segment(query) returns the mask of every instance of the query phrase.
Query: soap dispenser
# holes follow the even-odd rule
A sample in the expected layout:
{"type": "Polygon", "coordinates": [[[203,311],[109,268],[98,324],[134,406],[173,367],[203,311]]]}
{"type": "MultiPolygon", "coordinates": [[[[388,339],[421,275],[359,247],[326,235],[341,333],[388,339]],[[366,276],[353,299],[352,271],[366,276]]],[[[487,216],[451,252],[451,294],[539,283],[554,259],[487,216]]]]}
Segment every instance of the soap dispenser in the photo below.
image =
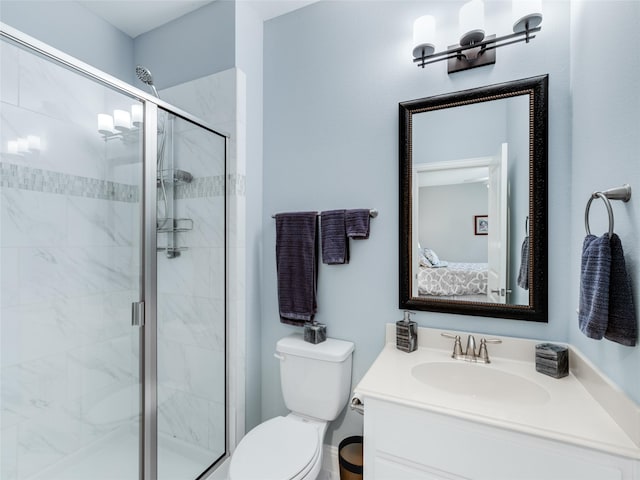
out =
{"type": "Polygon", "coordinates": [[[410,316],[413,312],[404,310],[404,318],[396,323],[396,344],[398,349],[407,352],[412,352],[416,350],[418,345],[417,328],[417,323],[411,320],[410,316]]]}

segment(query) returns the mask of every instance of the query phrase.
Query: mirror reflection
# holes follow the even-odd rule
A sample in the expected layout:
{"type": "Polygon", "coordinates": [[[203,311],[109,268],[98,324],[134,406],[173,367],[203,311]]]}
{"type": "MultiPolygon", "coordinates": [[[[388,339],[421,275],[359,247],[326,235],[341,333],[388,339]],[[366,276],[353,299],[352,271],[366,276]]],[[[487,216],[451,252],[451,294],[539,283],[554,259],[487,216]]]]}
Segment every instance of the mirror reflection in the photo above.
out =
{"type": "Polygon", "coordinates": [[[529,139],[529,99],[527,95],[520,96],[418,114],[413,117],[413,162],[415,187],[412,206],[416,214],[416,270],[418,274],[413,280],[414,295],[434,298],[496,303],[528,305],[528,281],[518,281],[519,276],[528,279],[528,259],[521,246],[528,238],[529,193],[528,187],[529,139]],[[460,132],[468,132],[462,142],[457,137],[460,132]],[[478,131],[476,124],[487,127],[478,131]]]}
{"type": "Polygon", "coordinates": [[[483,88],[401,103],[401,174],[400,289],[401,307],[478,315],[546,321],[546,92],[546,77],[536,77],[483,88]],[[536,253],[545,257],[533,262],[536,253]]]}

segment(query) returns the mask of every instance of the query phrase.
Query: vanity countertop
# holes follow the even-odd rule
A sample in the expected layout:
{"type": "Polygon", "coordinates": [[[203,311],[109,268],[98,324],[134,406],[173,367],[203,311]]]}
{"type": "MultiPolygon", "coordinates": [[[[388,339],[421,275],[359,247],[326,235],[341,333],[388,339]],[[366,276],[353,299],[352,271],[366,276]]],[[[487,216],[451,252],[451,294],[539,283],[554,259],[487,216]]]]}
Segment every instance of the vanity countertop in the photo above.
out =
{"type": "MultiPolygon", "coordinates": [[[[538,403],[511,402],[503,396],[497,401],[491,399],[456,393],[432,386],[419,380],[412,375],[412,368],[425,363],[457,363],[465,361],[451,359],[453,340],[441,337],[442,330],[419,328],[419,348],[411,354],[398,350],[395,345],[395,325],[389,324],[387,328],[386,343],[381,353],[354,390],[364,401],[366,413],[366,398],[375,398],[485,424],[590,448],[629,458],[640,459],[640,408],[604,377],[578,352],[570,347],[570,373],[566,378],[556,379],[537,372],[534,364],[535,347],[540,341],[504,337],[499,337],[504,343],[489,345],[490,365],[472,364],[470,368],[496,369],[508,375],[515,375],[544,389],[549,395],[545,401],[538,403]]],[[[463,349],[468,334],[464,332],[454,332],[462,337],[463,349]]],[[[477,342],[484,335],[474,334],[477,342]]],[[[451,382],[460,380],[452,377],[451,382]]]]}

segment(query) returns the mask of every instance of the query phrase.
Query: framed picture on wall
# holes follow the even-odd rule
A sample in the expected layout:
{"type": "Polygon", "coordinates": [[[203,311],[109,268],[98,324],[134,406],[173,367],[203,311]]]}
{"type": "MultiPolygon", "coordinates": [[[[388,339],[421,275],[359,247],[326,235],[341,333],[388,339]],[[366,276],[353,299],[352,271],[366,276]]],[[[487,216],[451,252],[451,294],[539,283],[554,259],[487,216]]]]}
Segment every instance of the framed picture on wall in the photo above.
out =
{"type": "Polygon", "coordinates": [[[488,215],[475,215],[474,218],[474,235],[488,235],[488,215]]]}

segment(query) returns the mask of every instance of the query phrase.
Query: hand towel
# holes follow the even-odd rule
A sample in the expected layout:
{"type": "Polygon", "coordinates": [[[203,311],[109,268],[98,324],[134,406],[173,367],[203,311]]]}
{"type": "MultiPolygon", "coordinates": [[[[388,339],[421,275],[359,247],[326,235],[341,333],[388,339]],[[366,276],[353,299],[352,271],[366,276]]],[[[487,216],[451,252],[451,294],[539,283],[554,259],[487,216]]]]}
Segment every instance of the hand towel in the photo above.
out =
{"type": "Polygon", "coordinates": [[[518,276],[517,281],[517,285],[524,289],[524,290],[528,290],[529,286],[529,260],[530,262],[529,253],[530,253],[529,236],[526,236],[522,244],[521,249],[521,260],[520,267],[518,276]]]}
{"type": "Polygon", "coordinates": [[[349,263],[349,257],[348,244],[345,226],[345,210],[321,211],[321,230],[322,252],[322,261],[326,264],[342,264],[349,263]]]}
{"type": "Polygon", "coordinates": [[[312,321],[317,310],[316,295],[317,269],[317,212],[296,212],[276,215],[276,256],[278,288],[278,297],[280,318],[282,323],[298,326],[303,326],[305,322],[312,321]]]}
{"type": "Polygon", "coordinates": [[[370,213],[369,209],[354,209],[346,211],[345,221],[346,225],[346,233],[349,238],[358,239],[368,239],[370,231],[370,213]]]}
{"type": "Polygon", "coordinates": [[[609,288],[611,268],[611,248],[608,234],[604,234],[601,238],[590,234],[584,239],[581,265],[579,318],[579,329],[588,337],[595,339],[602,339],[607,328],[609,309],[609,288]]]}
{"type": "Polygon", "coordinates": [[[635,346],[638,334],[637,322],[630,280],[626,270],[623,248],[619,237],[614,233],[610,239],[611,257],[611,266],[609,288],[609,309],[608,322],[604,338],[626,346],[635,346]]]}

